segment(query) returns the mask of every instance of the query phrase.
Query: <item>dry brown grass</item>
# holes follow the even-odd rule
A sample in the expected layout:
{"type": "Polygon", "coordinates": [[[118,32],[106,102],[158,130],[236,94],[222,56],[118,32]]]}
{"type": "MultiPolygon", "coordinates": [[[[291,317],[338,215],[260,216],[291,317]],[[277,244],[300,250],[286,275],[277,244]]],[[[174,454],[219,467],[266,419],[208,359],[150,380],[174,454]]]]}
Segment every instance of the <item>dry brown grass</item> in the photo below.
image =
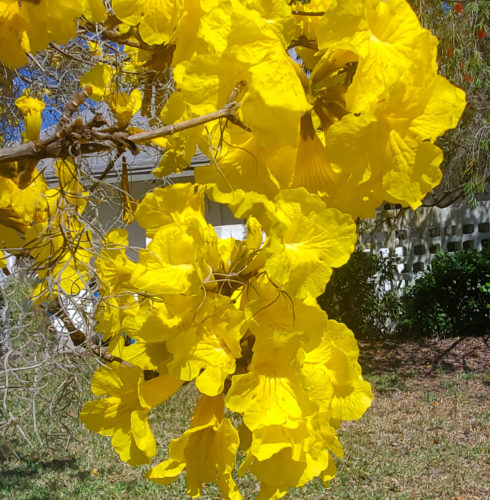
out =
{"type": "Polygon", "coordinates": [[[360,421],[344,424],[342,431],[342,439],[345,449],[345,458],[340,462],[339,475],[332,483],[332,488],[328,495],[314,496],[310,498],[340,498],[453,499],[490,498],[490,466],[488,387],[489,379],[484,375],[440,375],[428,378],[401,379],[391,375],[391,380],[386,381],[387,376],[374,378],[374,385],[379,387],[372,407],[360,421]]]}

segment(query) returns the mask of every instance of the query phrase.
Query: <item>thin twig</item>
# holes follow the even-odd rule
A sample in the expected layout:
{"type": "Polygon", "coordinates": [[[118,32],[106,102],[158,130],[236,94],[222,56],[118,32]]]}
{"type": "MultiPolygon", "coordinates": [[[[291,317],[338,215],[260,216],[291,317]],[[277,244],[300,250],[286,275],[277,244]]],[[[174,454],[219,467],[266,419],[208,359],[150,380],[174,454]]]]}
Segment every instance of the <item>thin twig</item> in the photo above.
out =
{"type": "Polygon", "coordinates": [[[50,46],[58,52],[63,55],[67,57],[82,63],[82,64],[86,64],[94,66],[96,63],[85,61],[84,60],[80,58],[61,49],[58,45],[53,42],[50,42],[49,45],[50,46]]]}

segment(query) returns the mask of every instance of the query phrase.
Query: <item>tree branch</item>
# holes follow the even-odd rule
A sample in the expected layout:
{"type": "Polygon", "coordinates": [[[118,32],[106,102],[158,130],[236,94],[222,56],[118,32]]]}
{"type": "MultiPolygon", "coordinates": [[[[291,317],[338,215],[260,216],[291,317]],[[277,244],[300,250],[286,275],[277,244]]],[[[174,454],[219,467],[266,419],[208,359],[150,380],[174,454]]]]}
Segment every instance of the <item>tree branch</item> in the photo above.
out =
{"type": "Polygon", "coordinates": [[[325,11],[312,11],[308,12],[304,11],[297,11],[293,10],[291,13],[294,15],[305,16],[316,16],[320,17],[324,15],[325,13],[325,11]]]}
{"type": "Polygon", "coordinates": [[[239,102],[232,102],[227,104],[222,108],[214,112],[170,125],[165,126],[155,129],[131,135],[127,138],[136,143],[142,143],[156,138],[163,137],[200,125],[222,118],[227,118],[232,117],[239,106],[239,102]]]}
{"type": "Polygon", "coordinates": [[[60,134],[60,129],[52,136],[42,141],[29,142],[0,150],[0,164],[27,159],[39,160],[47,158],[62,158],[70,155],[70,149],[76,145],[80,154],[83,155],[115,149],[120,150],[125,147],[131,149],[133,144],[141,144],[156,138],[163,137],[222,118],[234,118],[234,115],[240,104],[236,99],[245,86],[245,82],[239,82],[226,105],[214,112],[170,125],[130,135],[126,132],[120,131],[113,133],[107,133],[103,131],[95,131],[86,125],[81,132],[79,120],[76,127],[66,127],[66,134],[60,134]]]}

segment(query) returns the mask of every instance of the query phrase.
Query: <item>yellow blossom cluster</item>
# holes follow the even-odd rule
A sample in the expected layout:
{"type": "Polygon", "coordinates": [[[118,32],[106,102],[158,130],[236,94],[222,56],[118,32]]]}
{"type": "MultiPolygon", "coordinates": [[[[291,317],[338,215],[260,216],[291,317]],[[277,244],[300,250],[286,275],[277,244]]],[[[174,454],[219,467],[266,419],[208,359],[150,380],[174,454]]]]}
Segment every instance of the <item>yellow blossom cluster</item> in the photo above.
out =
{"type": "MultiPolygon", "coordinates": [[[[271,56],[275,46],[280,54],[280,38],[276,35],[270,48],[261,40],[247,46],[247,73],[238,71],[238,77],[229,70],[233,63],[215,63],[219,71],[213,71],[214,84],[209,86],[209,74],[198,69],[197,55],[176,65],[175,77],[193,113],[203,112],[222,101],[221,89],[230,87],[239,77],[249,83],[239,112],[250,133],[230,127],[222,149],[209,167],[200,167],[196,173],[196,180],[207,185],[215,201],[229,203],[230,194],[234,194],[233,208],[240,204],[235,192],[257,191],[271,199],[280,189],[303,186],[311,192],[318,193],[328,206],[337,208],[356,217],[372,217],[376,208],[384,201],[417,208],[424,196],[441,181],[442,152],[433,142],[446,130],[455,127],[465,106],[464,93],[437,74],[436,55],[437,39],[423,28],[405,0],[326,1],[325,15],[315,21],[314,40],[307,38],[312,49],[303,47],[296,52],[303,67],[292,61],[287,65],[271,56]],[[261,176],[257,187],[249,185],[256,176],[261,176]],[[253,111],[249,117],[248,104],[252,102],[253,111]]],[[[309,23],[288,44],[312,35],[309,23]]],[[[228,36],[234,40],[233,13],[230,20],[228,36]]],[[[274,31],[268,23],[261,33],[274,31]]],[[[314,10],[315,6],[310,3],[303,7],[314,10]]],[[[207,46],[208,55],[216,49],[207,46]]],[[[242,56],[238,46],[233,53],[242,56]]]]}
{"type": "MultiPolygon", "coordinates": [[[[46,209],[42,196],[47,187],[42,176],[36,169],[36,163],[25,159],[19,166],[19,162],[13,161],[2,165],[3,174],[0,178],[0,248],[6,248],[12,251],[21,249],[25,244],[24,235],[33,224],[46,220],[46,209]]],[[[24,117],[24,131],[22,135],[23,142],[36,141],[39,137],[41,126],[41,114],[44,108],[44,102],[24,94],[14,102],[24,117]]]]}
{"type": "MultiPolygon", "coordinates": [[[[347,262],[356,241],[355,217],[370,217],[383,200],[417,208],[424,196],[440,182],[442,154],[434,140],[457,123],[465,104],[464,93],[437,74],[436,39],[422,27],[405,0],[312,0],[308,2],[281,0],[112,0],[109,16],[101,0],[27,2],[0,0],[0,61],[14,67],[25,63],[25,52],[40,50],[51,41],[62,43],[75,36],[75,22],[101,22],[104,33],[124,35],[124,71],[171,68],[175,86],[159,117],[166,126],[209,114],[233,103],[233,116],[151,140],[166,149],[153,175],[160,177],[185,169],[198,148],[210,161],[194,170],[196,183],[153,189],[137,206],[133,216],[150,241],[134,260],[127,257],[128,232],[117,228],[106,234],[96,258],[91,234],[82,217],[90,193],[84,191],[75,162],[68,158],[56,162],[58,186],[49,190],[32,164],[3,166],[0,187],[1,248],[26,248],[35,261],[40,279],[35,295],[39,303],[58,293],[76,295],[87,285],[91,265],[95,266],[100,291],[96,312],[97,329],[116,360],[96,370],[91,386],[98,399],[85,404],[80,416],[88,428],[108,436],[121,459],[133,465],[150,463],[157,446],[148,421],[149,413],[186,384],[193,383],[201,395],[187,431],[170,443],[168,459],[148,470],[148,479],[167,485],[186,470],[188,495],[199,496],[205,483],[216,482],[225,498],[242,499],[232,476],[238,453],[245,453],[238,474],[253,473],[262,484],[257,499],[275,499],[319,476],[326,484],[336,473],[331,454],[343,455],[336,433],[342,420],[359,419],[372,402],[371,388],[362,378],[355,336],[343,325],[329,319],[316,303],[334,269],[347,262]],[[205,217],[205,197],[229,207],[237,218],[247,221],[245,239],[220,239],[205,217]],[[127,336],[136,342],[126,346],[127,336]]],[[[130,123],[145,99],[139,89],[130,87],[106,57],[81,78],[92,87],[92,98],[108,105],[119,131],[138,132],[130,123]]],[[[26,95],[16,102],[25,120],[24,143],[38,140],[43,103],[26,95]]],[[[135,202],[126,200],[124,222],[132,221],[135,202]]],[[[92,42],[91,51],[104,50],[92,42]]]]}
{"type": "MultiPolygon", "coordinates": [[[[88,279],[89,263],[93,253],[90,232],[80,217],[85,209],[87,195],[79,181],[77,167],[71,158],[57,160],[54,165],[59,184],[49,190],[42,174],[36,169],[36,160],[24,160],[9,163],[5,169],[9,176],[0,176],[0,249],[7,249],[9,253],[29,255],[33,259],[38,278],[38,284],[33,295],[33,301],[41,304],[60,291],[65,294],[76,295],[85,289],[88,279]]],[[[24,94],[15,101],[24,118],[23,142],[37,141],[39,137],[42,123],[41,114],[44,108],[44,102],[24,94]]]]}
{"type": "Polygon", "coordinates": [[[333,269],[346,262],[356,241],[355,225],[350,216],[325,206],[321,199],[301,188],[280,191],[272,204],[255,204],[247,221],[246,239],[220,239],[204,217],[204,188],[198,185],[180,184],[158,189],[147,195],[136,209],[135,218],[152,240],[134,264],[125,254],[128,236],[123,229],[110,232],[96,265],[104,296],[111,298],[100,303],[97,313],[98,325],[113,354],[123,361],[102,367],[95,373],[92,383],[94,394],[108,397],[87,403],[80,414],[88,428],[112,437],[112,444],[122,459],[134,465],[148,463],[157,450],[147,419],[150,411],[191,380],[202,395],[187,431],[170,445],[168,459],[149,470],[147,478],[168,485],[186,468],[188,495],[199,496],[204,483],[217,482],[225,498],[242,498],[231,475],[239,446],[247,455],[238,472],[252,471],[262,483],[259,498],[280,498],[291,486],[301,486],[319,475],[326,482],[333,477],[335,468],[330,453],[343,454],[335,432],[342,420],[360,418],[372,400],[370,385],[362,379],[357,344],[352,333],[344,325],[328,319],[315,301],[333,269]],[[241,417],[241,427],[237,430],[225,413],[225,408],[241,417]],[[137,341],[125,347],[123,334],[137,341]],[[278,467],[291,472],[277,475],[278,467]]]}

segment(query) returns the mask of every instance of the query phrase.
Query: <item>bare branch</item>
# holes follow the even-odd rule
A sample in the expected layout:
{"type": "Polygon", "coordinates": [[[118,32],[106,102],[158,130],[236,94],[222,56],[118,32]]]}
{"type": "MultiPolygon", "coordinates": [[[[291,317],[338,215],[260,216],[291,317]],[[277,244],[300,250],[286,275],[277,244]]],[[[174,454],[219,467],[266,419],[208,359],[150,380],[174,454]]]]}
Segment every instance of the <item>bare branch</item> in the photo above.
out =
{"type": "Polygon", "coordinates": [[[70,149],[76,145],[80,154],[82,155],[106,151],[113,149],[119,150],[126,149],[134,150],[133,144],[141,144],[156,138],[163,137],[222,118],[234,119],[234,115],[240,104],[235,99],[245,86],[245,82],[240,82],[233,91],[228,102],[217,111],[170,125],[130,135],[123,131],[113,132],[95,131],[87,125],[83,125],[79,118],[67,127],[59,129],[55,134],[47,139],[18,145],[0,150],[0,164],[10,162],[29,159],[38,160],[49,158],[62,158],[70,155],[70,149]]]}
{"type": "Polygon", "coordinates": [[[91,96],[92,92],[92,88],[89,84],[83,87],[82,91],[76,94],[72,100],[66,103],[62,111],[62,115],[56,128],[56,135],[59,139],[64,135],[61,129],[68,126],[71,118],[74,112],[78,111],[79,107],[91,96]]]}

